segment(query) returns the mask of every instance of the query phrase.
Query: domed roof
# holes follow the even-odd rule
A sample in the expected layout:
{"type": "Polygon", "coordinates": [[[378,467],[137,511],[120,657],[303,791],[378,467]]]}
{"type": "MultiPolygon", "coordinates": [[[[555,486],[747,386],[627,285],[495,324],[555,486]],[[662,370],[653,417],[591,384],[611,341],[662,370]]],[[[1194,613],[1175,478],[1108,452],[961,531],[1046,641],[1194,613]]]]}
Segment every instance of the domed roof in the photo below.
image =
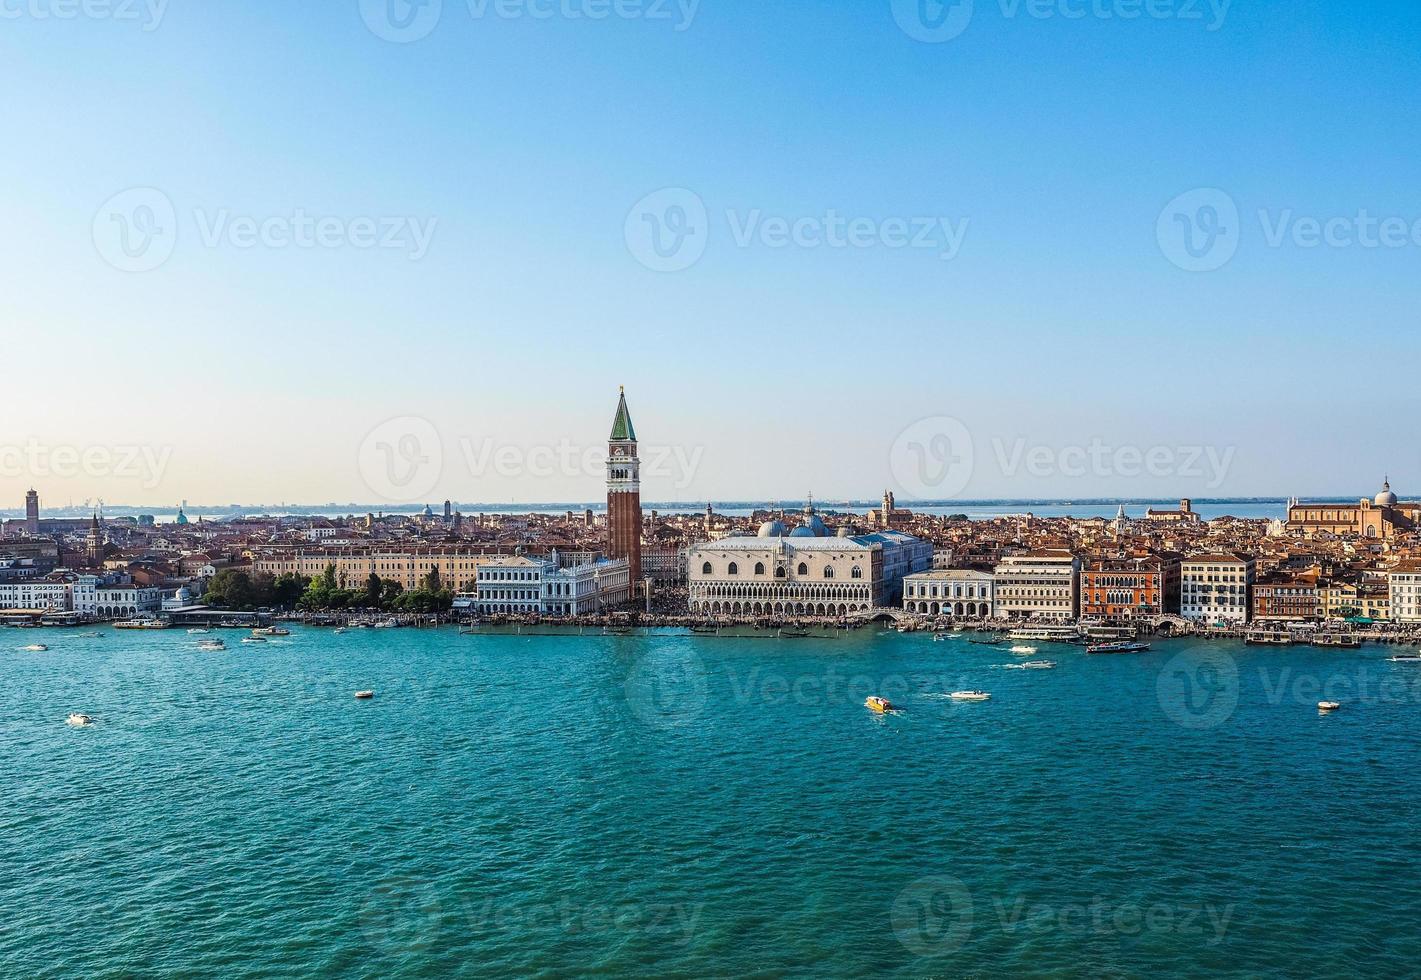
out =
{"type": "Polygon", "coordinates": [[[839,528],[836,536],[840,538],[847,538],[852,536],[850,528],[846,525],[839,528]]]}
{"type": "Polygon", "coordinates": [[[1396,505],[1398,501],[1397,497],[1391,490],[1388,479],[1383,485],[1382,491],[1377,494],[1374,499],[1374,504],[1379,507],[1392,507],[1396,505]]]}
{"type": "Polygon", "coordinates": [[[829,535],[829,529],[822,520],[816,515],[810,517],[807,526],[815,536],[824,537],[829,535]]]}
{"type": "Polygon", "coordinates": [[[762,538],[781,537],[785,535],[785,527],[783,523],[778,520],[772,520],[762,523],[756,535],[762,538]]]}
{"type": "Polygon", "coordinates": [[[174,595],[174,599],[180,601],[189,601],[192,597],[191,593],[185,586],[179,588],[174,595]]]}
{"type": "Polygon", "coordinates": [[[800,525],[790,532],[789,537],[794,538],[799,538],[816,537],[815,533],[813,529],[806,525],[800,525]]]}

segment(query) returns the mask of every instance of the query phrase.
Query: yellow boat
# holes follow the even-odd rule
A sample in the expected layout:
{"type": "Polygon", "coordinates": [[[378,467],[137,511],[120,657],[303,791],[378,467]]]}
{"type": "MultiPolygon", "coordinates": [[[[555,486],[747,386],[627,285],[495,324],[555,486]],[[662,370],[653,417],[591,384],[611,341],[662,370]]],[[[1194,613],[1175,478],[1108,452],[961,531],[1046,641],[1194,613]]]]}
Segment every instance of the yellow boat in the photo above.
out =
{"type": "Polygon", "coordinates": [[[885,713],[894,710],[894,706],[887,699],[876,696],[869,696],[865,702],[865,706],[874,711],[880,713],[885,713]]]}

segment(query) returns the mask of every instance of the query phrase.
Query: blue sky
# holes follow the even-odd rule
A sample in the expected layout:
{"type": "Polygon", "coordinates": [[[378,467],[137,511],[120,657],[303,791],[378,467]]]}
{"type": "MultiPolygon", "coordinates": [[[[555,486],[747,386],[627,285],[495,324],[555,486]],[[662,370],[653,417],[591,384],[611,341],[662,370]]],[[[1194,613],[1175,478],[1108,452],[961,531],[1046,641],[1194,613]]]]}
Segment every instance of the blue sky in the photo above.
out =
{"type": "Polygon", "coordinates": [[[10,375],[8,440],[46,450],[147,447],[160,467],[0,467],[0,495],[15,501],[32,482],[51,500],[100,496],[116,502],[378,500],[392,488],[371,485],[371,433],[392,419],[425,419],[438,441],[433,470],[392,494],[467,500],[594,500],[602,491],[595,467],[530,464],[540,448],[593,450],[606,435],[619,384],[626,384],[640,435],[675,461],[646,476],[646,497],[684,500],[916,494],[903,440],[937,417],[959,421],[972,442],[968,471],[927,487],[979,498],[1371,493],[1387,471],[1400,493],[1421,486],[1413,430],[1418,240],[1375,249],[1356,245],[1358,213],[1415,224],[1421,12],[1415,5],[1237,1],[1219,18],[1206,0],[1155,0],[1156,16],[1122,19],[1132,0],[978,1],[960,37],[928,44],[901,30],[892,3],[703,3],[589,20],[598,0],[483,9],[448,0],[426,37],[394,44],[370,28],[359,3],[167,3],[160,15],[52,17],[62,0],[22,0],[0,22],[6,152],[0,156],[4,323],[10,375]],[[95,234],[107,202],[130,188],[155,188],[174,208],[172,254],[147,272],[116,269],[95,234]],[[667,187],[705,206],[704,254],[677,272],[648,269],[626,231],[638,202],[667,187]],[[1221,268],[1186,272],[1157,230],[1167,203],[1200,188],[1237,206],[1236,238],[1221,268]],[[777,245],[763,221],[822,222],[831,211],[879,232],[942,220],[962,233],[951,260],[938,248],[777,245]],[[286,221],[299,212],[339,222],[333,246],[239,245],[232,221],[286,221]],[[365,218],[391,232],[391,247],[358,248],[339,237],[365,218]],[[1340,243],[1304,248],[1308,220],[1339,221],[1340,243]],[[433,233],[419,257],[399,245],[414,224],[433,233]],[[1170,457],[1143,474],[1129,460],[1155,449],[1170,457]],[[1110,451],[1082,469],[1070,462],[1094,445],[1110,451]]]}

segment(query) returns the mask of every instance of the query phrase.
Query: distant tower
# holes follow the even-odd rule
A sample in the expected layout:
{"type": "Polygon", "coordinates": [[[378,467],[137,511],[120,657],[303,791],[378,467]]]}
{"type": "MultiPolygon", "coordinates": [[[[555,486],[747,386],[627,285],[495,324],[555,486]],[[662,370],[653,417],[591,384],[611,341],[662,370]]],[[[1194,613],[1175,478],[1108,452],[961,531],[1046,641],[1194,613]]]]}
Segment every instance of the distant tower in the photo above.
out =
{"type": "Polygon", "coordinates": [[[641,579],[641,539],[642,517],[640,503],[639,463],[635,430],[627,407],[623,388],[621,392],[609,440],[607,473],[608,555],[614,558],[629,559],[630,580],[634,587],[641,579]]]}
{"type": "Polygon", "coordinates": [[[707,502],[704,515],[703,529],[707,536],[711,533],[713,522],[713,511],[711,503],[707,502]]]}
{"type": "Polygon", "coordinates": [[[445,523],[449,523],[452,518],[452,504],[451,500],[447,499],[444,501],[443,512],[443,519],[445,523]]]}
{"type": "Polygon", "coordinates": [[[30,489],[26,494],[25,500],[26,516],[26,533],[31,536],[37,536],[39,532],[39,498],[36,490],[30,489]]]}
{"type": "Polygon", "coordinates": [[[103,552],[103,541],[97,513],[94,511],[86,539],[86,555],[91,566],[97,566],[102,564],[103,552]]]}
{"type": "Polygon", "coordinates": [[[1114,523],[1114,532],[1117,537],[1123,536],[1127,528],[1127,518],[1123,504],[1120,504],[1114,523]]]}
{"type": "Polygon", "coordinates": [[[892,515],[895,507],[895,499],[893,493],[889,490],[885,489],[881,503],[880,524],[885,529],[890,527],[892,515]]]}

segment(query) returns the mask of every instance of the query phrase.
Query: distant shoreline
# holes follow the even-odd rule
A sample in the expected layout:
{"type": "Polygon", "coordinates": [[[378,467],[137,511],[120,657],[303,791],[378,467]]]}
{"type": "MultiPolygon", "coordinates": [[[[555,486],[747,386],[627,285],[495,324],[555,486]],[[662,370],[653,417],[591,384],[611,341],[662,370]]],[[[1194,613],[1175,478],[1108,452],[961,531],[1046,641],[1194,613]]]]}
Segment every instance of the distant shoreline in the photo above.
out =
{"type": "MultiPolygon", "coordinates": [[[[988,498],[969,500],[898,500],[898,506],[914,511],[946,511],[988,508],[1026,512],[1034,508],[1080,507],[1084,510],[1106,507],[1177,509],[1180,498],[1097,497],[1087,498],[988,498]]],[[[329,503],[319,504],[236,504],[216,505],[188,504],[182,508],[189,517],[272,516],[313,516],[375,513],[393,515],[415,515],[423,512],[425,504],[381,504],[365,502],[329,503]]],[[[524,502],[478,502],[452,501],[451,508],[466,515],[481,513],[550,513],[590,510],[599,513],[605,511],[605,501],[532,503],[524,502]]],[[[807,499],[710,501],[715,512],[750,511],[761,509],[797,510],[807,504],[807,499]]],[[[1211,508],[1232,505],[1257,506],[1286,504],[1290,497],[1284,496],[1192,498],[1195,505],[1211,508]]],[[[102,509],[107,516],[124,517],[151,514],[166,517],[178,513],[178,504],[150,505],[105,504],[102,509]]],[[[642,501],[643,512],[654,510],[665,513],[702,513],[706,501],[642,501]]],[[[879,498],[841,501],[821,497],[814,503],[825,512],[874,509],[881,505],[879,498]]],[[[92,505],[55,506],[43,506],[44,517],[71,518],[86,516],[92,512],[92,505]]],[[[1311,496],[1298,498],[1302,503],[1325,505],[1357,502],[1364,494],[1352,496],[1311,496]]],[[[0,518],[15,519],[25,516],[22,508],[0,509],[0,518]]],[[[428,502],[436,512],[442,512],[442,501],[428,502]]]]}

